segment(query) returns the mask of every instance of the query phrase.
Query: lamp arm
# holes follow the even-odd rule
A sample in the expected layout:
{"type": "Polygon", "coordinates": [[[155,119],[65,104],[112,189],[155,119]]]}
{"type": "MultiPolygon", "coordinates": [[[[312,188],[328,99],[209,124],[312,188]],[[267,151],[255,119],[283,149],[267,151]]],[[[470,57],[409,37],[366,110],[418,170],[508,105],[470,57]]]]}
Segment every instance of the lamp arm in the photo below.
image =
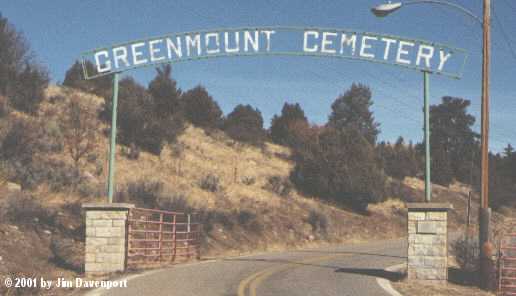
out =
{"type": "Polygon", "coordinates": [[[481,26],[483,25],[483,21],[477,16],[474,13],[467,9],[462,6],[455,3],[441,0],[412,0],[414,1],[409,1],[403,2],[403,5],[407,5],[423,3],[428,3],[441,5],[448,6],[461,11],[469,16],[478,22],[481,26]]]}

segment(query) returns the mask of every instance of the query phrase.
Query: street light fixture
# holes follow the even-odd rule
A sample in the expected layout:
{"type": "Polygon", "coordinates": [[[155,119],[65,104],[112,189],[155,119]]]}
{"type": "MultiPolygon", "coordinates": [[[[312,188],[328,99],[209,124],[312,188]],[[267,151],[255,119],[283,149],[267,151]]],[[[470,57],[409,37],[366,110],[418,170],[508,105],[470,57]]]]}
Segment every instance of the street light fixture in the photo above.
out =
{"type": "Polygon", "coordinates": [[[374,15],[378,17],[384,17],[396,11],[404,6],[415,4],[427,3],[448,6],[461,11],[474,19],[481,25],[483,24],[483,21],[477,16],[469,10],[457,4],[451,2],[439,0],[412,0],[414,1],[398,2],[394,3],[390,2],[378,5],[372,8],[371,10],[374,15]]]}
{"type": "MultiPolygon", "coordinates": [[[[371,9],[372,13],[378,17],[384,17],[398,10],[402,7],[408,5],[426,3],[448,6],[464,13],[477,21],[481,26],[483,30],[482,75],[482,94],[481,117],[481,203],[479,214],[479,241],[481,264],[480,268],[481,280],[481,284],[484,288],[488,288],[488,275],[489,269],[486,264],[489,260],[491,255],[489,251],[490,219],[491,213],[488,201],[488,193],[489,147],[488,141],[489,137],[489,92],[490,70],[490,46],[491,41],[490,32],[491,6],[491,0],[483,0],[483,20],[467,9],[455,3],[442,0],[413,0],[411,1],[393,3],[389,1],[388,3],[379,5],[371,9]]],[[[427,72],[425,72],[425,108],[427,108],[427,101],[428,89],[427,72]]],[[[427,110],[425,110],[425,140],[428,140],[428,131],[427,127],[428,121],[428,117],[427,110]]],[[[427,172],[426,182],[429,183],[429,162],[427,162],[427,172]]],[[[429,161],[428,150],[428,141],[427,142],[427,161],[429,161]]],[[[427,191],[427,202],[429,196],[427,191]]],[[[428,185],[426,190],[429,190],[428,185]]]]}

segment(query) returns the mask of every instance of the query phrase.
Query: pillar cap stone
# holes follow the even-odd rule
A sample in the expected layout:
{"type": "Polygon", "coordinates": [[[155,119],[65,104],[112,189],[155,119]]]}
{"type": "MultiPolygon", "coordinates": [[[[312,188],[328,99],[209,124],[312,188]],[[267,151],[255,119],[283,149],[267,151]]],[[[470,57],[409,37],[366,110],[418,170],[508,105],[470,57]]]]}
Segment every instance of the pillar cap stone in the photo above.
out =
{"type": "Polygon", "coordinates": [[[81,205],[84,210],[128,210],[132,208],[136,208],[134,204],[126,203],[85,203],[81,205]]]}
{"type": "Polygon", "coordinates": [[[449,203],[407,203],[406,206],[409,211],[448,211],[453,209],[453,205],[449,203]]]}

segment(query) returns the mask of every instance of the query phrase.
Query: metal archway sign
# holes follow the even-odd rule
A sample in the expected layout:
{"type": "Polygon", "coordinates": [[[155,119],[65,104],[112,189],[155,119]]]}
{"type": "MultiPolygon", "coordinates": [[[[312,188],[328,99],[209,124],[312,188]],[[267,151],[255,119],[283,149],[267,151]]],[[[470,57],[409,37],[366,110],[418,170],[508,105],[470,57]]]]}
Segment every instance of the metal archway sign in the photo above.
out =
{"type": "Polygon", "coordinates": [[[354,59],[386,64],[448,76],[454,78],[460,78],[467,58],[467,53],[462,49],[423,40],[411,39],[396,36],[342,29],[289,27],[257,27],[253,28],[234,28],[178,33],[138,40],[96,49],[82,54],[82,59],[85,79],[90,79],[136,68],[154,66],[160,64],[214,58],[240,56],[307,56],[354,59]],[[87,60],[95,65],[95,72],[90,74],[84,65],[87,60]]]}
{"type": "Polygon", "coordinates": [[[156,66],[160,64],[224,57],[243,56],[305,56],[354,59],[402,67],[423,72],[425,159],[425,200],[431,200],[430,164],[429,95],[429,74],[438,74],[457,79],[461,78],[467,58],[467,52],[462,49],[423,40],[405,38],[397,36],[341,29],[323,28],[283,27],[250,27],[246,28],[233,28],[169,34],[164,36],[137,40],[96,49],[82,53],[81,60],[85,79],[92,79],[102,76],[113,74],[113,98],[108,181],[108,203],[113,201],[115,165],[116,129],[119,73],[137,68],[156,66]],[[94,66],[93,72],[87,66],[87,62],[91,62],[94,66]]]}

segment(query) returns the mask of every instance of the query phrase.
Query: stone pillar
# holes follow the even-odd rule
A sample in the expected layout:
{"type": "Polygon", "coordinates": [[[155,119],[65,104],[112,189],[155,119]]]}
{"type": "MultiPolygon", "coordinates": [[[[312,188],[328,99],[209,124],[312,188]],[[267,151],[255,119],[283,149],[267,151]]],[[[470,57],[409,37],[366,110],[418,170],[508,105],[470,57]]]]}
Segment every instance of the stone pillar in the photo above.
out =
{"type": "Polygon", "coordinates": [[[448,278],[448,242],[447,219],[448,210],[452,209],[451,204],[437,203],[407,203],[408,215],[408,257],[407,275],[409,280],[423,280],[439,282],[446,282],[448,278]]]}
{"type": "Polygon", "coordinates": [[[85,273],[90,275],[95,274],[104,274],[119,271],[124,271],[126,266],[127,226],[127,222],[128,212],[130,208],[134,208],[134,205],[123,203],[113,203],[109,204],[103,203],[92,203],[90,204],[83,204],[82,207],[86,212],[86,231],[85,254],[85,273]]]}

